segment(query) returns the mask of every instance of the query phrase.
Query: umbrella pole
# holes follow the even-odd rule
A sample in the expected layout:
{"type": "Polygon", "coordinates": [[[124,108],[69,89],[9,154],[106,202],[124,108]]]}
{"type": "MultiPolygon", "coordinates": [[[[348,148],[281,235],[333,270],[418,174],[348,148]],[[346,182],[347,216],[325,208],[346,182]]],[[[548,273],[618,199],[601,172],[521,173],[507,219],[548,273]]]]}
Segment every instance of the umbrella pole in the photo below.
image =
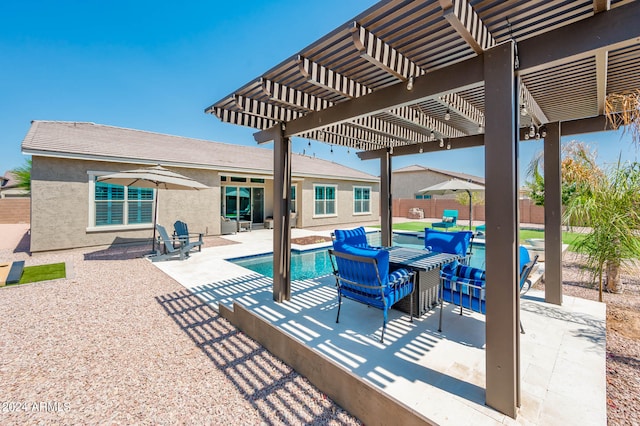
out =
{"type": "Polygon", "coordinates": [[[156,227],[158,215],[158,203],[159,189],[157,183],[156,185],[155,202],[154,215],[153,230],[152,249],[152,253],[155,253],[156,249],[155,250],[156,238],[156,227]]]}
{"type": "Polygon", "coordinates": [[[472,226],[472,196],[471,192],[467,190],[467,191],[469,198],[469,229],[471,232],[472,226]]]}

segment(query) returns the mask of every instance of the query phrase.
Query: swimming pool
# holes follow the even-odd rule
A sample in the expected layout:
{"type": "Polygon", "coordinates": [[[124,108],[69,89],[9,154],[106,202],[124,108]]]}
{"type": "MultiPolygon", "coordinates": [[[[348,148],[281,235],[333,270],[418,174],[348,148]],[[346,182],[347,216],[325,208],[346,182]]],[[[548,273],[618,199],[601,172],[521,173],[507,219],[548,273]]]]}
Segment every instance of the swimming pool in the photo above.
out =
{"type": "MultiPolygon", "coordinates": [[[[299,280],[310,279],[332,274],[332,269],[326,246],[325,248],[303,251],[293,250],[291,254],[291,280],[299,280]]],[[[268,254],[232,259],[228,260],[233,263],[251,270],[262,275],[273,278],[273,254],[268,254]]],[[[424,248],[424,238],[418,234],[398,233],[393,233],[393,245],[416,248],[424,248]]],[[[472,248],[472,255],[470,264],[476,267],[485,268],[485,256],[484,245],[474,244],[472,248]]],[[[379,232],[367,234],[367,239],[371,245],[380,245],[381,237],[379,232]]]]}

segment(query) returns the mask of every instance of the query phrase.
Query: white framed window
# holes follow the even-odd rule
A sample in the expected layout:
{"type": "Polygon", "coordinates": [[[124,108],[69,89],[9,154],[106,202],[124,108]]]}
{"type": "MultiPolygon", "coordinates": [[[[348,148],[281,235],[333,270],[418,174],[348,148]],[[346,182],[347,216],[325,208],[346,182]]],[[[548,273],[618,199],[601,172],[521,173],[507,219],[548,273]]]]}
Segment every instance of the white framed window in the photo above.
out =
{"type": "Polygon", "coordinates": [[[337,216],[337,185],[324,185],[314,184],[314,217],[327,216],[337,216]]]}
{"type": "Polygon", "coordinates": [[[354,186],[353,191],[354,208],[353,209],[354,214],[370,214],[371,212],[370,204],[371,192],[371,187],[354,186]]]}
{"type": "Polygon", "coordinates": [[[96,181],[97,177],[107,173],[89,172],[89,206],[88,231],[96,231],[126,229],[143,229],[152,227],[154,211],[155,189],[149,188],[128,187],[96,181]]]}

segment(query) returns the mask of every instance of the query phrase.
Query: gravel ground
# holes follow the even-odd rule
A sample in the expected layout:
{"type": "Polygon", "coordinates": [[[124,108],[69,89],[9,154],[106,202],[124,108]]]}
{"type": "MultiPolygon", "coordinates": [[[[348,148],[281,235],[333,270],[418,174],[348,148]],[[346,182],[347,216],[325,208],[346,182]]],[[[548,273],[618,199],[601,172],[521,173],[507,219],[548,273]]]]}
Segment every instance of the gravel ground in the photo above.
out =
{"type": "MultiPolygon", "coordinates": [[[[214,311],[140,256],[141,249],[75,250],[29,256],[23,243],[16,249],[0,249],[1,261],[26,260],[27,266],[65,261],[68,269],[66,279],[0,289],[0,424],[130,424],[134,423],[181,424],[354,424],[358,422],[295,372],[223,319],[214,311]]],[[[627,288],[623,295],[605,294],[607,306],[607,384],[608,424],[613,425],[640,425],[640,268],[622,276],[627,288]]],[[[597,291],[590,287],[579,255],[567,252],[563,266],[564,294],[597,300],[597,291]]],[[[230,243],[221,238],[207,238],[207,246],[230,243]]]]}
{"type": "Polygon", "coordinates": [[[293,370],[236,329],[209,307],[147,261],[136,257],[141,253],[135,250],[68,251],[32,256],[12,250],[0,250],[2,261],[25,259],[27,266],[64,261],[68,268],[68,278],[0,289],[0,425],[49,424],[358,424],[357,420],[344,411],[293,370]]]}
{"type": "MultiPolygon", "coordinates": [[[[608,425],[640,425],[640,267],[636,266],[621,275],[625,288],[622,294],[604,293],[604,300],[607,305],[607,358],[606,363],[608,425]]],[[[568,251],[563,260],[563,288],[564,294],[598,301],[598,290],[592,287],[589,276],[585,269],[582,256],[568,251]]],[[[535,286],[543,290],[544,284],[535,286]]]]}

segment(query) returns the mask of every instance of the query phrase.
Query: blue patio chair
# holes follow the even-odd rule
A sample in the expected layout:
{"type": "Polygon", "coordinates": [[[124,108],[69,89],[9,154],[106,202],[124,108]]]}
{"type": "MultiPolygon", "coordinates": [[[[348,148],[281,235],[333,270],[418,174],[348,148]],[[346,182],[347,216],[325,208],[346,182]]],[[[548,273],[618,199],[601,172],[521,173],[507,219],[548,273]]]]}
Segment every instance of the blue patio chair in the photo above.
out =
{"type": "Polygon", "coordinates": [[[174,224],[174,239],[186,246],[189,251],[197,247],[200,252],[203,244],[203,233],[189,233],[188,225],[184,222],[180,221],[176,221],[174,224]],[[191,237],[194,237],[197,236],[197,240],[192,242],[191,237]]]}
{"type": "Polygon", "coordinates": [[[353,228],[355,229],[341,230],[335,230],[333,234],[334,240],[334,246],[337,244],[347,244],[356,247],[373,248],[369,243],[366,237],[366,233],[364,227],[353,228]]]}
{"type": "Polygon", "coordinates": [[[442,222],[436,222],[432,223],[432,228],[444,228],[446,229],[454,227],[457,225],[458,214],[458,210],[445,209],[443,212],[442,222]]]}
{"type": "Polygon", "coordinates": [[[181,243],[176,247],[174,244],[174,239],[170,238],[166,229],[157,223],[156,227],[158,234],[159,243],[155,253],[149,257],[153,262],[175,258],[182,260],[190,256],[189,255],[190,248],[181,243]]]}
{"type": "MultiPolygon", "coordinates": [[[[468,257],[470,253],[473,237],[473,233],[469,231],[447,232],[425,228],[424,244],[426,249],[438,253],[458,254],[463,259],[461,263],[467,263],[468,257]]],[[[443,270],[453,269],[459,262],[455,262],[444,266],[443,270]]]]}
{"type": "Polygon", "coordinates": [[[341,303],[343,297],[383,310],[383,326],[380,341],[383,342],[388,316],[388,310],[397,302],[405,297],[410,295],[410,319],[413,323],[413,296],[415,285],[415,273],[404,269],[399,269],[390,273],[389,268],[389,251],[357,247],[342,243],[336,243],[333,249],[329,249],[329,254],[336,282],[338,294],[338,311],[335,323],[339,322],[341,303]]]}
{"type": "MultiPolygon", "coordinates": [[[[460,264],[453,269],[446,271],[441,271],[440,303],[439,332],[442,332],[442,318],[443,302],[453,303],[460,306],[460,315],[462,315],[463,308],[467,308],[473,311],[486,314],[486,302],[485,298],[486,284],[485,270],[460,264]]],[[[528,291],[532,284],[529,277],[538,259],[537,254],[532,260],[527,249],[522,246],[519,247],[520,261],[520,270],[519,288],[522,293],[525,284],[528,284],[528,288],[524,292],[528,291]]],[[[522,334],[526,333],[520,320],[520,329],[522,334]]]]}

